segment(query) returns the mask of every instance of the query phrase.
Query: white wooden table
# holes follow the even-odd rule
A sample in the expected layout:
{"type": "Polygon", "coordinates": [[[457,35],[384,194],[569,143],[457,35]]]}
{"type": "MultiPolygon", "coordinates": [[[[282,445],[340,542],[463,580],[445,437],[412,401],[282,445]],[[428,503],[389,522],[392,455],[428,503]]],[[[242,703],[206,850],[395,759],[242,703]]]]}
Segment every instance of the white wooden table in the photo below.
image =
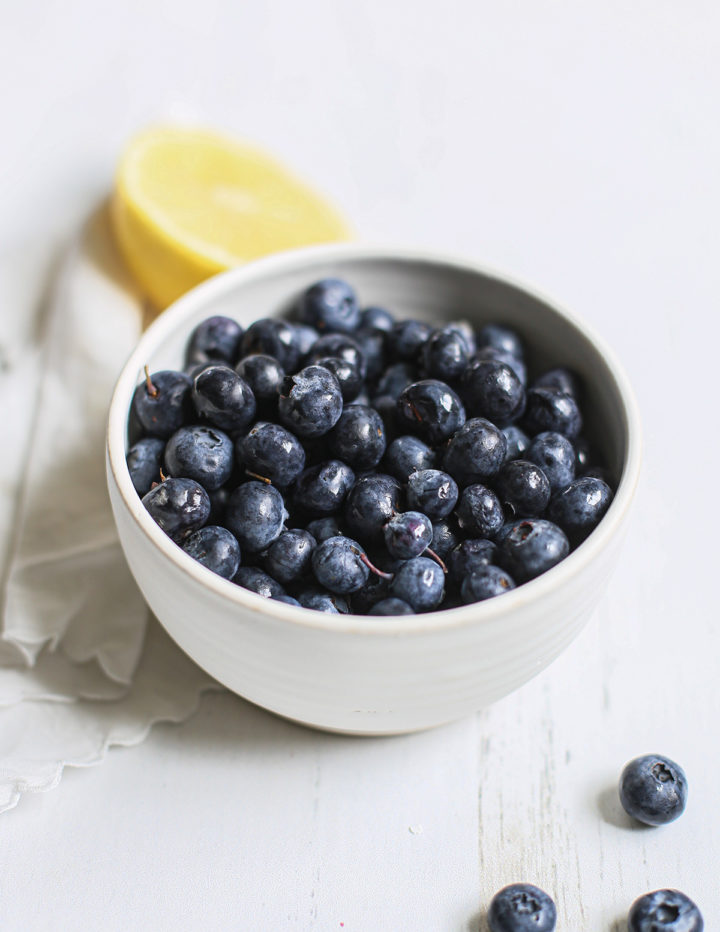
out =
{"type": "Polygon", "coordinates": [[[621,930],[632,899],[657,886],[678,886],[699,902],[709,931],[720,927],[720,819],[716,787],[720,756],[720,615],[716,596],[720,446],[717,403],[719,173],[720,13],[709,3],[473,3],[356,3],[313,0],[302,4],[150,3],[133,0],[105,12],[86,0],[59,6],[37,3],[6,5],[0,37],[0,98],[4,132],[0,155],[0,249],[4,256],[32,242],[38,258],[23,308],[1,307],[0,314],[32,314],[52,250],[106,190],[119,148],[133,129],[161,117],[194,116],[267,145],[335,198],[365,239],[454,249],[533,282],[587,318],[616,348],[637,389],[646,429],[645,473],[625,556],[592,623],[557,663],[522,690],[473,718],[433,732],[400,738],[356,740],[313,733],[271,716],[226,693],[206,696],[196,716],[181,727],[161,726],[138,748],[113,751],[97,769],[68,772],[54,792],[30,797],[0,819],[0,927],[6,932],[34,930],[345,930],[349,932],[484,930],[484,907],[498,887],[518,879],[535,882],[554,894],[561,932],[621,930]],[[650,750],[666,753],[684,765],[691,785],[688,810],[679,822],[657,831],[632,826],[620,811],[613,788],[625,760],[650,750]]]}

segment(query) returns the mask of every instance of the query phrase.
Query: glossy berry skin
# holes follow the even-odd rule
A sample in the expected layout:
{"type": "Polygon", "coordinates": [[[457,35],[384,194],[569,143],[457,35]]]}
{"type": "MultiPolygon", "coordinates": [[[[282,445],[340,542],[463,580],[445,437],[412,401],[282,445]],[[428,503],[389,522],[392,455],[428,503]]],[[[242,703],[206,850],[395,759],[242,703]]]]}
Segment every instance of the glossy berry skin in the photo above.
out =
{"type": "Polygon", "coordinates": [[[356,329],[360,322],[360,311],[354,290],[347,282],[336,278],[327,278],[313,284],[303,295],[298,306],[299,317],[301,321],[314,327],[321,332],[350,332],[356,329]]]}
{"type": "Polygon", "coordinates": [[[189,555],[208,569],[226,579],[233,579],[239,567],[241,556],[240,546],[234,536],[226,528],[213,525],[207,525],[192,533],[182,544],[182,549],[189,555]]]}
{"type": "Polygon", "coordinates": [[[341,530],[337,518],[333,516],[316,519],[307,524],[306,529],[315,539],[318,544],[330,537],[341,535],[341,530]]]}
{"type": "Polygon", "coordinates": [[[277,424],[261,421],[256,423],[248,433],[236,442],[237,457],[244,465],[247,470],[270,481],[281,488],[291,485],[305,468],[305,451],[297,437],[285,428],[277,424]]]}
{"type": "Polygon", "coordinates": [[[167,535],[177,542],[182,540],[196,530],[205,525],[209,517],[211,504],[208,493],[197,481],[186,478],[169,478],[149,491],[142,499],[143,504],[153,519],[167,535]]]}
{"type": "Polygon", "coordinates": [[[516,517],[537,517],[543,514],[550,499],[551,491],[550,483],[542,469],[534,463],[524,460],[518,459],[505,464],[494,479],[494,485],[501,500],[516,517]]]}
{"type": "Polygon", "coordinates": [[[399,482],[390,476],[380,473],[359,478],[347,497],[345,508],[345,519],[349,530],[365,543],[381,543],[383,539],[383,527],[394,514],[400,510],[401,490],[399,482]]]}
{"type": "Polygon", "coordinates": [[[628,917],[628,932],[701,932],[705,929],[703,918],[696,904],[682,892],[672,889],[663,889],[648,893],[638,899],[632,904],[628,917]]]}
{"type": "Polygon", "coordinates": [[[376,395],[389,395],[396,399],[405,388],[419,379],[416,367],[406,362],[398,362],[387,367],[380,377],[377,386],[376,395]]]}
{"type": "Polygon", "coordinates": [[[633,818],[647,825],[655,826],[664,825],[677,819],[685,810],[688,792],[687,778],[682,768],[672,760],[661,755],[645,755],[630,761],[624,768],[619,781],[619,796],[624,809],[633,818]]]}
{"type": "Polygon", "coordinates": [[[317,360],[315,364],[328,369],[336,378],[340,387],[344,403],[349,403],[356,399],[363,386],[363,382],[355,365],[337,357],[323,357],[317,360]]]}
{"type": "Polygon", "coordinates": [[[375,382],[386,368],[387,362],[387,355],[386,351],[387,335],[381,331],[361,328],[353,333],[352,338],[362,352],[366,362],[366,378],[371,382],[375,382]]]}
{"type": "Polygon", "coordinates": [[[556,907],[549,895],[534,885],[523,883],[516,883],[501,889],[492,899],[488,912],[488,923],[490,932],[554,932],[557,920],[556,907]]]}
{"type": "Polygon", "coordinates": [[[263,482],[252,480],[241,485],[232,492],[227,501],[225,516],[225,524],[238,540],[242,549],[258,553],[267,549],[281,534],[287,515],[281,493],[273,486],[263,482]]]}
{"type": "Polygon", "coordinates": [[[181,428],[168,440],[164,454],[165,472],[168,476],[195,479],[208,491],[215,491],[228,480],[233,470],[234,458],[232,441],[225,433],[215,428],[195,425],[181,428]]]}
{"type": "Polygon", "coordinates": [[[468,414],[472,417],[485,417],[499,427],[507,426],[519,417],[525,406],[525,390],[522,383],[511,367],[502,361],[491,359],[474,359],[464,371],[462,382],[462,394],[468,414]]]}
{"type": "Polygon", "coordinates": [[[396,323],[388,336],[388,347],[392,356],[398,360],[414,362],[418,359],[423,345],[433,332],[432,326],[424,321],[410,320],[405,320],[396,323]]]}
{"type": "Polygon", "coordinates": [[[433,560],[422,556],[418,556],[402,564],[399,568],[390,584],[390,592],[393,597],[401,599],[411,606],[415,612],[424,612],[431,611],[439,606],[444,596],[444,573],[440,566],[433,560]]]}
{"type": "Polygon", "coordinates": [[[264,561],[267,572],[275,579],[284,585],[300,580],[310,572],[312,554],[317,544],[316,540],[308,531],[301,529],[292,529],[283,532],[267,551],[264,561]]]}
{"type": "Polygon", "coordinates": [[[397,405],[400,423],[404,424],[406,430],[419,434],[430,444],[437,444],[451,437],[465,422],[465,409],[458,395],[444,382],[432,379],[417,381],[404,389],[398,398],[397,405]]]}
{"type": "Polygon", "coordinates": [[[440,558],[445,559],[448,553],[460,543],[460,533],[457,526],[457,522],[450,516],[433,523],[433,536],[431,544],[431,548],[440,558]]]}
{"type": "Polygon", "coordinates": [[[507,441],[507,446],[505,462],[519,458],[527,458],[525,455],[530,445],[530,439],[520,428],[515,425],[506,426],[502,431],[507,441]]]}
{"type": "Polygon", "coordinates": [[[477,351],[477,343],[474,329],[471,323],[466,320],[455,320],[447,324],[446,328],[457,333],[463,338],[469,358],[477,351]]]}
{"type": "Polygon", "coordinates": [[[553,495],[547,508],[547,516],[562,528],[574,543],[586,538],[597,525],[605,514],[612,500],[612,491],[602,479],[587,476],[577,479],[553,495]]]}
{"type": "Polygon", "coordinates": [[[330,450],[335,457],[351,466],[355,471],[360,472],[372,469],[381,461],[386,448],[386,442],[384,424],[379,414],[371,407],[360,405],[353,405],[344,409],[337,423],[329,435],[330,450]]]}
{"type": "Polygon", "coordinates": [[[305,608],[325,613],[334,614],[349,614],[349,607],[347,601],[339,595],[327,591],[317,587],[309,587],[297,593],[297,597],[300,604],[305,608]]]}
{"type": "Polygon", "coordinates": [[[190,399],[193,382],[188,374],[172,370],[164,370],[151,374],[149,385],[146,379],[136,387],[131,404],[132,413],[146,435],[167,439],[182,426],[191,411],[190,399]]]}
{"type": "Polygon", "coordinates": [[[253,354],[242,359],[236,367],[236,371],[250,387],[258,405],[272,406],[276,403],[285,375],[284,369],[274,357],[263,354],[253,354]]]}
{"type": "Polygon", "coordinates": [[[497,558],[498,564],[507,570],[517,583],[523,583],[540,575],[554,566],[567,556],[570,548],[568,538],[558,526],[547,520],[536,518],[528,518],[504,525],[496,539],[498,549],[497,558]]]}
{"type": "Polygon", "coordinates": [[[459,587],[465,578],[472,572],[494,562],[496,557],[496,546],[492,541],[482,538],[471,538],[462,542],[452,549],[445,559],[448,567],[449,576],[453,583],[459,587]]]}
{"type": "Polygon", "coordinates": [[[189,339],[186,354],[186,364],[195,364],[213,361],[231,365],[237,360],[240,350],[240,344],[244,329],[233,319],[219,315],[208,318],[196,326],[189,339]]]}
{"type": "Polygon", "coordinates": [[[394,439],[389,445],[386,452],[384,463],[385,470],[401,482],[407,482],[412,474],[416,471],[432,468],[436,458],[432,449],[421,439],[411,435],[403,435],[394,439]]]}
{"type": "Polygon", "coordinates": [[[549,431],[538,434],[531,442],[524,458],[540,466],[550,483],[551,491],[555,492],[569,485],[575,477],[575,465],[576,457],[575,450],[571,442],[564,436],[556,432],[549,431]]]}
{"type": "Polygon", "coordinates": [[[388,333],[393,329],[395,322],[393,315],[384,308],[375,306],[371,306],[362,310],[360,320],[360,328],[373,329],[388,333]]]}
{"type": "Polygon", "coordinates": [[[462,335],[455,330],[448,328],[444,328],[433,332],[422,347],[422,367],[425,375],[430,378],[439,379],[445,382],[451,382],[459,379],[467,367],[468,359],[468,349],[466,341],[462,335]]]}
{"type": "Polygon", "coordinates": [[[407,499],[409,507],[426,515],[432,521],[437,521],[451,514],[457,502],[459,494],[458,486],[452,477],[446,473],[436,469],[425,469],[416,471],[409,476],[407,482],[407,499]]]}
{"type": "Polygon", "coordinates": [[[315,342],[319,339],[320,335],[316,328],[306,324],[294,323],[290,325],[292,326],[294,333],[294,342],[300,354],[301,360],[310,352],[315,342]]]}
{"type": "Polygon", "coordinates": [[[524,387],[527,385],[527,371],[525,363],[522,358],[495,348],[489,346],[485,346],[477,350],[473,356],[473,360],[493,360],[501,362],[507,365],[515,374],[524,387]]]}
{"type": "Polygon", "coordinates": [[[243,358],[250,355],[257,354],[267,355],[275,358],[286,372],[292,372],[296,370],[300,361],[300,350],[295,329],[292,325],[282,320],[270,318],[263,318],[250,325],[244,334],[241,343],[241,354],[243,358]]]}
{"type": "Polygon", "coordinates": [[[496,474],[504,463],[507,449],[507,441],[503,432],[488,420],[481,418],[475,418],[467,421],[453,436],[446,448],[443,459],[443,469],[450,474],[461,487],[482,481],[496,474]]]}
{"type": "Polygon", "coordinates": [[[579,394],[580,384],[576,374],[565,368],[560,367],[545,372],[534,381],[532,388],[553,388],[577,398],[579,394]]]}
{"type": "Polygon", "coordinates": [[[256,403],[254,395],[248,384],[233,369],[219,365],[207,368],[195,378],[192,390],[192,401],[199,416],[214,426],[226,431],[242,431],[253,421],[256,411],[256,403]]]}
{"type": "Polygon", "coordinates": [[[486,600],[503,594],[515,588],[515,583],[506,571],[494,565],[487,564],[473,569],[462,581],[460,589],[463,603],[468,604],[486,600]]]}
{"type": "Polygon", "coordinates": [[[159,438],[147,437],[141,439],[131,446],[127,453],[126,460],[131,479],[136,492],[142,497],[148,492],[154,482],[160,482],[160,468],[165,447],[165,441],[159,438]]]}
{"type": "Polygon", "coordinates": [[[294,493],[294,502],[297,507],[312,515],[322,515],[333,514],[340,509],[355,481],[354,471],[345,463],[339,460],[329,460],[307,469],[298,477],[294,493]]]}
{"type": "Polygon", "coordinates": [[[354,338],[347,334],[332,333],[321,336],[315,343],[306,359],[305,365],[316,365],[320,359],[337,358],[354,366],[363,381],[367,375],[367,364],[364,352],[354,338]]]}
{"type": "Polygon", "coordinates": [[[482,327],[477,335],[477,343],[478,349],[489,348],[520,359],[524,358],[524,350],[522,342],[517,333],[509,328],[494,324],[489,324],[482,327]]]}
{"type": "Polygon", "coordinates": [[[233,582],[240,586],[261,596],[268,599],[275,598],[285,595],[283,587],[267,573],[257,567],[245,566],[240,566],[233,578],[233,582]]]}
{"type": "Polygon", "coordinates": [[[492,538],[502,527],[505,520],[502,504],[495,493],[482,484],[473,484],[465,488],[461,494],[456,511],[459,526],[468,535],[473,537],[492,538]]]}
{"type": "Polygon", "coordinates": [[[522,423],[524,428],[532,435],[547,431],[553,431],[562,434],[572,440],[578,435],[582,427],[582,417],[576,401],[574,397],[555,388],[533,388],[527,391],[525,412],[522,423]]]}
{"type": "Polygon", "coordinates": [[[326,369],[320,366],[312,365],[285,379],[279,399],[278,409],[280,420],[291,430],[299,436],[305,438],[312,438],[324,435],[336,424],[343,410],[343,402],[340,387],[334,376],[326,369]]]}
{"type": "Polygon", "coordinates": [[[313,572],[319,584],[335,594],[345,595],[356,591],[364,586],[369,576],[369,567],[360,559],[365,552],[359,543],[347,537],[337,536],[328,539],[319,544],[313,552],[311,560],[313,572]]]}
{"type": "Polygon", "coordinates": [[[388,521],[383,530],[387,551],[392,557],[402,560],[408,560],[421,555],[431,543],[433,534],[432,525],[428,517],[416,511],[410,511],[395,515],[388,521]]]}
{"type": "Polygon", "coordinates": [[[415,614],[414,610],[407,602],[395,597],[389,597],[380,600],[374,604],[367,614],[375,616],[386,616],[409,615],[415,614]]]}

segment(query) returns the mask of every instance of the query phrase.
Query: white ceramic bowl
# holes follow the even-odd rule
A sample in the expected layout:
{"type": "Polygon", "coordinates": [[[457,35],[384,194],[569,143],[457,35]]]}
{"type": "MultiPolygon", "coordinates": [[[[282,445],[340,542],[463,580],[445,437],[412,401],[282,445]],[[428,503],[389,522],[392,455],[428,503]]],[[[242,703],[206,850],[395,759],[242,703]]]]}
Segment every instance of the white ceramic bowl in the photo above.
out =
{"type": "Polygon", "coordinates": [[[618,554],[639,473],[640,427],[631,388],[611,352],[583,323],[536,294],[473,263],[433,255],[342,245],[306,249],[273,256],[215,277],[187,294],[155,321],[142,338],[118,380],[109,415],[107,462],[109,490],[121,542],[131,569],[151,609],[181,648],[212,676],[243,697],[271,711],[314,727],[356,734],[402,733],[434,726],[474,712],[521,686],[555,659],[581,629],[602,594],[618,554]],[[344,277],[356,288],[364,304],[386,305],[399,317],[421,317],[434,322],[464,318],[475,324],[496,320],[518,328],[532,349],[534,367],[568,364],[581,373],[588,389],[584,407],[590,432],[600,439],[610,466],[621,479],[614,501],[600,525],[574,553],[547,573],[505,595],[483,603],[423,615],[382,618],[323,614],[265,599],[215,575],[188,556],[165,535],[146,512],[131,483],[126,463],[128,409],[145,364],[153,370],[181,367],[185,343],[193,327],[208,315],[225,314],[246,325],[258,318],[284,312],[310,283],[329,275],[344,277]]]}

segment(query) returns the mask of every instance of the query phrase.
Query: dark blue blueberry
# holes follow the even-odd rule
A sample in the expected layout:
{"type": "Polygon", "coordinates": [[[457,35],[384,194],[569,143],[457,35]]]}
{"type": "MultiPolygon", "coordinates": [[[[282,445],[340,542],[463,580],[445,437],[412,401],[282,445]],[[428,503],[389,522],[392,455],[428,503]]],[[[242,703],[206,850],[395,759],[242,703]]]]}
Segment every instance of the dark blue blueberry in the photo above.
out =
{"type": "Polygon", "coordinates": [[[228,484],[215,490],[209,492],[211,504],[211,511],[208,520],[208,524],[215,525],[224,526],[224,521],[225,511],[230,492],[228,484]]]}
{"type": "Polygon", "coordinates": [[[281,534],[287,515],[281,493],[273,486],[263,482],[252,480],[241,485],[232,492],[227,502],[225,516],[225,524],[238,540],[242,549],[258,553],[266,550],[281,534]]]}
{"type": "Polygon", "coordinates": [[[507,449],[507,441],[503,432],[488,420],[481,418],[475,418],[466,422],[464,426],[454,434],[447,447],[443,459],[443,467],[456,481],[461,487],[482,481],[496,474],[504,463],[507,449]]]}
{"type": "Polygon", "coordinates": [[[232,474],[234,461],[232,440],[224,433],[216,428],[196,425],[180,428],[168,441],[164,452],[165,472],[168,476],[195,479],[208,491],[214,491],[224,484],[232,474]]]}
{"type": "Polygon", "coordinates": [[[396,400],[400,393],[408,386],[418,380],[419,376],[416,367],[406,362],[399,362],[391,365],[383,372],[378,382],[376,396],[388,395],[396,400]]]}
{"type": "Polygon", "coordinates": [[[265,568],[270,575],[284,585],[297,581],[310,572],[312,553],[316,546],[316,540],[308,531],[300,529],[291,529],[283,532],[268,550],[265,556],[265,568]]]}
{"type": "Polygon", "coordinates": [[[605,514],[612,500],[612,490],[603,480],[592,477],[580,477],[553,495],[547,509],[547,516],[562,528],[575,543],[586,538],[597,525],[605,514]]]}
{"type": "Polygon", "coordinates": [[[527,386],[527,368],[522,358],[513,355],[492,347],[487,346],[477,350],[473,356],[473,360],[495,360],[506,364],[515,374],[523,386],[527,386]]]}
{"type": "Polygon", "coordinates": [[[704,922],[700,911],[695,903],[683,893],[674,889],[662,889],[644,895],[633,903],[628,916],[628,932],[704,932],[704,922]]]}
{"type": "Polygon", "coordinates": [[[468,604],[486,600],[503,594],[515,588],[515,583],[506,571],[496,566],[487,564],[473,569],[463,580],[461,584],[461,596],[463,603],[468,604]]]}
{"type": "Polygon", "coordinates": [[[277,424],[262,421],[255,424],[245,437],[239,438],[236,442],[237,458],[242,461],[248,471],[258,476],[269,480],[283,489],[292,484],[304,469],[305,463],[305,452],[300,442],[294,434],[277,424]]]}
{"type": "Polygon", "coordinates": [[[452,321],[446,325],[445,329],[453,331],[457,333],[463,338],[468,356],[472,356],[477,351],[477,343],[474,329],[469,321],[465,320],[452,321]]]}
{"type": "Polygon", "coordinates": [[[318,339],[305,359],[305,365],[316,365],[320,359],[336,358],[348,363],[355,367],[361,380],[365,380],[367,373],[367,364],[365,354],[355,338],[344,334],[333,333],[322,336],[318,339]]]}
{"type": "Polygon", "coordinates": [[[245,566],[240,566],[234,576],[232,581],[238,585],[263,597],[268,599],[275,598],[285,595],[285,591],[281,585],[267,573],[257,567],[245,566]]]}
{"type": "Polygon", "coordinates": [[[295,343],[300,353],[301,359],[309,353],[320,335],[317,329],[308,325],[295,323],[291,325],[295,334],[295,343]]]}
{"type": "Polygon", "coordinates": [[[438,380],[430,379],[416,382],[404,389],[398,398],[397,404],[400,422],[404,424],[407,429],[419,434],[431,444],[437,444],[450,437],[465,424],[465,410],[459,397],[448,385],[438,380]]]}
{"type": "MultiPolygon", "coordinates": [[[[363,389],[355,398],[347,403],[349,406],[356,405],[361,405],[370,406],[371,402],[367,390],[363,389]]],[[[383,421],[384,424],[384,418],[383,421]]]]}
{"type": "Polygon", "coordinates": [[[143,504],[152,518],[168,536],[179,542],[191,533],[206,524],[210,511],[210,499],[208,493],[197,481],[186,478],[169,478],[150,490],[142,499],[143,504]]]}
{"type": "Polygon", "coordinates": [[[506,426],[518,418],[524,409],[525,401],[525,389],[514,371],[506,364],[498,360],[486,359],[475,359],[465,369],[462,380],[462,393],[468,413],[473,417],[484,417],[501,427],[506,426]]]}
{"type": "Polygon", "coordinates": [[[231,579],[237,571],[240,564],[241,554],[239,544],[233,535],[223,527],[208,525],[192,533],[182,544],[183,550],[208,569],[224,578],[231,579]]]}
{"type": "Polygon", "coordinates": [[[349,403],[355,401],[363,386],[363,382],[357,369],[353,364],[337,357],[323,357],[317,360],[315,364],[328,369],[336,378],[340,387],[344,403],[349,403]]]}
{"type": "Polygon", "coordinates": [[[591,466],[592,454],[592,449],[588,440],[583,437],[577,437],[573,442],[575,453],[575,467],[576,475],[583,475],[587,469],[591,466]]]}
{"type": "Polygon", "coordinates": [[[477,539],[470,538],[462,542],[452,549],[446,558],[449,576],[456,586],[460,586],[464,578],[474,570],[494,562],[496,555],[496,546],[492,541],[483,538],[477,539]]]}
{"type": "Polygon", "coordinates": [[[526,394],[526,408],[523,420],[523,427],[532,435],[547,431],[552,431],[560,433],[572,440],[577,436],[582,426],[582,417],[576,401],[573,396],[553,388],[532,388],[526,394]]]}
{"type": "Polygon", "coordinates": [[[334,456],[348,464],[355,470],[359,472],[375,468],[382,458],[386,448],[384,424],[381,417],[373,408],[360,405],[353,405],[344,409],[337,423],[329,435],[330,450],[334,456]]]}
{"type": "Polygon", "coordinates": [[[404,435],[394,439],[389,445],[385,454],[384,467],[387,472],[402,482],[406,482],[415,471],[432,468],[435,462],[435,453],[425,442],[412,435],[404,435]]]}
{"type": "Polygon", "coordinates": [[[367,614],[375,616],[386,616],[407,615],[416,614],[409,604],[401,599],[394,597],[389,597],[380,600],[374,604],[367,614]]]}
{"type": "Polygon", "coordinates": [[[478,537],[491,538],[502,528],[505,519],[502,505],[497,495],[485,486],[481,484],[474,484],[466,487],[462,492],[456,511],[459,526],[469,537],[478,537]]]}
{"type": "Polygon", "coordinates": [[[388,347],[391,354],[395,359],[413,362],[418,360],[422,347],[433,331],[433,327],[424,321],[410,320],[404,320],[395,324],[392,331],[388,335],[388,347]]]}
{"type": "Polygon", "coordinates": [[[392,516],[383,529],[386,547],[390,555],[401,560],[408,560],[421,555],[431,543],[433,534],[432,524],[428,517],[416,511],[410,511],[392,516]]]}
{"type": "Polygon", "coordinates": [[[331,537],[341,535],[341,530],[337,518],[333,516],[329,516],[313,520],[308,523],[306,529],[315,539],[319,543],[331,537]]]}
{"type": "Polygon", "coordinates": [[[629,762],[622,771],[619,784],[619,796],[624,809],[633,818],[645,824],[655,826],[664,825],[677,819],[685,810],[688,792],[687,778],[681,766],[663,755],[644,755],[629,762]]]}
{"type": "Polygon", "coordinates": [[[198,414],[214,426],[227,431],[241,431],[253,421],[256,411],[256,403],[254,395],[248,384],[233,369],[219,364],[206,369],[195,378],[192,390],[193,403],[198,414]]]}
{"type": "Polygon", "coordinates": [[[329,460],[307,469],[300,475],[295,486],[294,501],[296,506],[310,514],[323,515],[336,513],[340,509],[355,481],[355,474],[347,464],[338,460],[329,460]]]}
{"type": "Polygon", "coordinates": [[[314,438],[326,434],[337,422],[343,410],[342,394],[336,378],[326,369],[320,366],[312,365],[291,376],[287,376],[283,384],[278,406],[280,420],[289,428],[302,437],[314,438]]]}
{"type": "Polygon", "coordinates": [[[550,370],[544,373],[533,382],[532,388],[553,388],[577,398],[579,397],[580,385],[578,376],[570,370],[561,367],[550,370]]]}
{"type": "Polygon", "coordinates": [[[575,463],[576,455],[572,443],[564,436],[556,432],[548,431],[539,434],[533,439],[524,458],[541,467],[547,478],[553,492],[566,487],[575,478],[575,463]]]}
{"type": "Polygon", "coordinates": [[[347,497],[345,508],[345,518],[349,531],[366,543],[383,542],[383,526],[400,509],[401,487],[397,480],[385,474],[378,473],[358,479],[347,497]]]}
{"type": "Polygon", "coordinates": [[[318,587],[308,587],[297,593],[298,602],[305,608],[325,613],[336,614],[349,614],[349,607],[347,601],[339,595],[329,592],[318,587]]]}
{"type": "Polygon", "coordinates": [[[152,374],[136,387],[131,404],[131,412],[145,434],[161,438],[168,438],[182,426],[191,411],[190,397],[193,383],[191,377],[184,373],[170,370],[164,370],[152,374]]]}
{"type": "Polygon", "coordinates": [[[265,404],[269,410],[276,410],[276,403],[285,375],[284,369],[274,357],[262,354],[253,354],[242,359],[236,367],[236,371],[250,387],[258,405],[265,404]]]}
{"type": "Polygon", "coordinates": [[[524,358],[524,350],[522,342],[516,332],[509,328],[494,324],[489,324],[481,328],[477,335],[477,345],[479,349],[489,348],[520,359],[524,358]]]}
{"type": "Polygon", "coordinates": [[[453,517],[449,517],[433,523],[433,536],[431,544],[431,548],[435,554],[444,560],[449,553],[460,543],[461,538],[457,523],[453,517]]]}
{"type": "Polygon", "coordinates": [[[347,537],[337,536],[326,540],[316,546],[311,559],[313,572],[319,584],[333,593],[344,595],[357,591],[367,582],[370,571],[363,559],[364,551],[359,543],[347,537]]]}
{"type": "Polygon", "coordinates": [[[264,318],[256,321],[245,331],[241,343],[241,357],[257,354],[267,355],[275,358],[286,372],[294,372],[300,361],[301,354],[298,336],[294,327],[286,321],[270,318],[264,318]]]}
{"type": "MultiPolygon", "coordinates": [[[[384,578],[371,572],[365,584],[359,589],[352,593],[351,598],[351,609],[353,614],[367,615],[375,604],[382,599],[387,597],[388,591],[388,581],[384,578]]],[[[375,564],[375,558],[371,561],[375,564]]]]}
{"type": "Polygon", "coordinates": [[[555,932],[557,917],[555,904],[549,895],[534,885],[523,883],[516,883],[501,889],[492,899],[488,912],[488,923],[490,932],[555,932]]]}
{"type": "Polygon", "coordinates": [[[314,327],[321,332],[349,332],[356,329],[360,321],[360,311],[355,293],[351,286],[343,280],[335,278],[327,278],[313,284],[302,296],[299,303],[299,317],[301,321],[314,327]]]}
{"type": "Polygon", "coordinates": [[[569,552],[569,542],[563,531],[550,521],[536,518],[529,518],[510,523],[501,529],[496,541],[498,547],[497,562],[510,573],[517,583],[522,583],[534,578],[545,572],[565,558],[569,552]]]}
{"type": "Polygon", "coordinates": [[[452,512],[456,504],[459,493],[458,487],[453,478],[446,473],[435,469],[424,469],[412,473],[407,479],[407,500],[410,507],[428,516],[433,522],[446,517],[452,512]]]}
{"type": "Polygon", "coordinates": [[[371,382],[376,382],[386,367],[387,361],[386,354],[387,335],[382,331],[370,329],[359,329],[353,335],[353,339],[360,348],[366,361],[366,370],[365,377],[371,382]]]}
{"type": "Polygon", "coordinates": [[[163,439],[151,437],[141,439],[131,446],[126,457],[127,465],[134,488],[141,497],[149,491],[153,483],[160,481],[160,471],[165,443],[163,439]]]}
{"type": "Polygon", "coordinates": [[[466,341],[463,335],[453,329],[446,327],[433,333],[424,344],[422,350],[422,365],[424,373],[427,377],[438,379],[448,382],[458,380],[462,375],[467,366],[469,354],[466,341]]]}
{"type": "Polygon", "coordinates": [[[372,405],[381,417],[383,421],[386,436],[386,440],[390,442],[395,439],[400,431],[399,419],[397,409],[397,399],[387,395],[382,395],[373,397],[372,405]]]}
{"type": "Polygon", "coordinates": [[[298,607],[302,607],[300,602],[296,599],[288,595],[284,594],[283,595],[273,596],[272,599],[286,604],[298,607]]]}
{"type": "Polygon", "coordinates": [[[186,365],[210,362],[212,361],[232,365],[238,358],[243,329],[235,320],[222,316],[213,316],[201,322],[193,331],[189,339],[186,352],[186,365]]]}
{"type": "Polygon", "coordinates": [[[385,332],[389,332],[393,329],[395,322],[393,315],[383,307],[371,306],[361,310],[360,327],[362,328],[379,330],[385,332]]]}
{"type": "Polygon", "coordinates": [[[441,604],[444,594],[444,573],[441,567],[433,560],[422,556],[418,556],[402,564],[396,573],[390,585],[390,592],[393,597],[398,598],[408,603],[415,612],[424,612],[431,611],[441,604]]]}
{"type": "Polygon", "coordinates": [[[540,516],[545,510],[550,499],[551,491],[550,483],[542,469],[534,463],[519,459],[505,464],[494,479],[494,486],[502,502],[509,507],[512,514],[525,517],[540,516]]]}
{"type": "Polygon", "coordinates": [[[530,438],[518,427],[514,425],[510,425],[502,429],[507,442],[507,449],[505,458],[505,462],[515,459],[523,457],[530,445],[530,438]]]}

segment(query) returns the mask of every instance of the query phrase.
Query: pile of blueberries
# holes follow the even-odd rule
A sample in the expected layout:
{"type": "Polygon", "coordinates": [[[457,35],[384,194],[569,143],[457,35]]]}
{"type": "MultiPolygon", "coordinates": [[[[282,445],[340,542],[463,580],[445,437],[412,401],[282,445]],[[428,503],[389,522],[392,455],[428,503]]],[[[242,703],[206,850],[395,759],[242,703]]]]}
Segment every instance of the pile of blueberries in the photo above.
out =
{"type": "Polygon", "coordinates": [[[217,315],[200,323],[189,337],[184,371],[146,372],[132,399],[128,467],[135,487],[156,523],[191,556],[213,571],[263,596],[325,612],[382,615],[414,614],[480,601],[502,594],[550,569],[586,538],[605,514],[613,495],[608,473],[590,461],[590,447],[582,436],[581,384],[567,368],[553,368],[528,381],[525,351],[517,332],[492,323],[476,331],[464,320],[437,327],[415,319],[396,321],[384,307],[361,307],[351,286],[340,279],[323,279],[302,293],[288,320],[263,317],[244,330],[235,320],[217,315]]]}

